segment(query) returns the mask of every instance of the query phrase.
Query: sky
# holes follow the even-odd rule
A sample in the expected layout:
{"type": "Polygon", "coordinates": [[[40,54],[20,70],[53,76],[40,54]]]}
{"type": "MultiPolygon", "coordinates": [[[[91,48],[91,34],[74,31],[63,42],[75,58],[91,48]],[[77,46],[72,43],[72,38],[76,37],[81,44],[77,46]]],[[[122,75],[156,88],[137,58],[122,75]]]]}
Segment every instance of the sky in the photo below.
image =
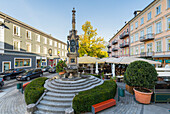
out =
{"type": "Polygon", "coordinates": [[[134,16],[134,14],[133,14],[135,10],[141,10],[143,9],[153,1],[154,0],[0,0],[0,11],[23,22],[27,24],[48,34],[50,34],[54,37],[60,40],[65,42],[67,41],[67,37],[69,34],[69,30],[71,30],[72,12],[73,7],[75,7],[76,11],[76,28],[78,31],[78,35],[84,34],[81,28],[83,24],[87,21],[90,21],[95,30],[97,28],[98,37],[103,37],[107,41],[119,30],[125,25],[125,21],[127,21],[131,20],[134,16]]]}

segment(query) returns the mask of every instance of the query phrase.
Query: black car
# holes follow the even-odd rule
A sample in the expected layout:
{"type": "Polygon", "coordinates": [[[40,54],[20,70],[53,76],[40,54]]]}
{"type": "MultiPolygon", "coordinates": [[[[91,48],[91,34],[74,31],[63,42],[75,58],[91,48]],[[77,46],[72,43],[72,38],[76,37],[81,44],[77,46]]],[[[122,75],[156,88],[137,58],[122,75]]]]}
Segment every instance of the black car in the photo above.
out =
{"type": "Polygon", "coordinates": [[[4,84],[4,79],[2,78],[0,78],[0,89],[4,84]]]}
{"type": "Polygon", "coordinates": [[[43,71],[40,69],[35,69],[31,70],[28,70],[24,73],[20,74],[21,75],[16,76],[16,80],[27,80],[27,81],[33,78],[39,77],[43,76],[43,71]]]}
{"type": "Polygon", "coordinates": [[[6,70],[3,74],[4,75],[0,75],[2,76],[4,80],[8,80],[16,78],[16,76],[20,74],[25,72],[25,69],[8,69],[10,70],[6,70]]]}
{"type": "Polygon", "coordinates": [[[56,73],[56,67],[51,68],[49,69],[49,73],[56,73]]]}
{"type": "Polygon", "coordinates": [[[51,67],[52,66],[49,66],[42,68],[43,73],[44,72],[48,72],[48,71],[51,67]]]}

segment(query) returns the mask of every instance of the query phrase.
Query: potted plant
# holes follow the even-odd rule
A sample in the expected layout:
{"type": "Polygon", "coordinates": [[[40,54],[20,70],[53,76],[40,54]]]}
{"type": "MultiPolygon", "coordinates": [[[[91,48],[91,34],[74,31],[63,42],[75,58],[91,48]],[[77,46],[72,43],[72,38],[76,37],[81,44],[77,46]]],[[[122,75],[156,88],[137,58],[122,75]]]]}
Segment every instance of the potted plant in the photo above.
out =
{"type": "Polygon", "coordinates": [[[65,61],[60,60],[57,64],[56,68],[56,72],[60,73],[58,74],[61,75],[65,73],[65,72],[64,68],[68,66],[66,65],[65,61]]]}
{"type": "Polygon", "coordinates": [[[103,81],[104,79],[104,72],[102,72],[101,74],[102,76],[103,81]]]}
{"type": "Polygon", "coordinates": [[[129,85],[134,87],[133,89],[135,93],[135,97],[137,101],[141,103],[148,104],[150,103],[152,93],[154,93],[149,89],[152,89],[156,83],[154,82],[157,81],[157,75],[158,75],[154,67],[150,63],[142,61],[134,61],[136,62],[132,62],[127,68],[125,73],[124,78],[125,83],[129,85]]]}

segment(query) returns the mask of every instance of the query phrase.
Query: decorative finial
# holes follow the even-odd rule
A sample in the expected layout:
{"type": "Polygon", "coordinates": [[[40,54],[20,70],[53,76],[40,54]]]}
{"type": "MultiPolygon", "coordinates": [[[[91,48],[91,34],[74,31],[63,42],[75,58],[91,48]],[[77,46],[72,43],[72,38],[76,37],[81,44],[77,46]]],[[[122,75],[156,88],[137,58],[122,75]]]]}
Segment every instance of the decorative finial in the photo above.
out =
{"type": "Polygon", "coordinates": [[[76,24],[75,19],[75,13],[76,11],[74,7],[73,8],[72,13],[73,11],[72,18],[72,30],[75,30],[75,22],[76,24]]]}

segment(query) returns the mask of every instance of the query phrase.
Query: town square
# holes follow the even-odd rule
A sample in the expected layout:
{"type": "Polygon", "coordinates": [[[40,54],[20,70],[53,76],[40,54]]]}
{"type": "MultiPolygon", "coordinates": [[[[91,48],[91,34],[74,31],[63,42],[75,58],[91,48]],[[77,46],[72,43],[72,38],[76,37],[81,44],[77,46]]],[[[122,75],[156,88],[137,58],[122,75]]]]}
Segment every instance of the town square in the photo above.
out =
{"type": "Polygon", "coordinates": [[[37,0],[2,0],[0,8],[0,114],[170,114],[170,0],[127,0],[125,1],[111,0],[37,0]]]}

